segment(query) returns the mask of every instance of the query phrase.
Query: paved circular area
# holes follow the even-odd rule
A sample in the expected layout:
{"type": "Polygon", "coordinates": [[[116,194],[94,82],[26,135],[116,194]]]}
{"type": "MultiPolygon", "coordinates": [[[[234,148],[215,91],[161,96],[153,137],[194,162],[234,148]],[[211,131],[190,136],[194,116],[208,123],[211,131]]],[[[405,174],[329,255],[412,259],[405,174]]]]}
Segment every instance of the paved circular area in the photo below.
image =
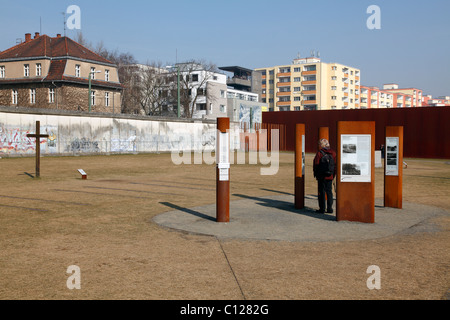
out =
{"type": "Polygon", "coordinates": [[[341,221],[337,222],[335,214],[316,214],[317,198],[312,196],[305,196],[305,208],[301,210],[294,209],[294,196],[288,195],[265,197],[251,197],[243,195],[237,195],[243,199],[230,202],[230,223],[216,223],[216,204],[192,208],[183,208],[171,203],[162,203],[167,206],[176,209],[159,215],[153,218],[154,222],[163,227],[198,234],[214,236],[224,239],[272,240],[287,241],[343,241],[366,240],[380,238],[398,234],[409,234],[419,232],[436,232],[440,230],[439,226],[433,223],[431,218],[439,216],[450,216],[450,212],[439,208],[413,203],[403,203],[403,209],[384,208],[382,199],[375,199],[375,223],[371,224],[357,222],[341,221]]]}

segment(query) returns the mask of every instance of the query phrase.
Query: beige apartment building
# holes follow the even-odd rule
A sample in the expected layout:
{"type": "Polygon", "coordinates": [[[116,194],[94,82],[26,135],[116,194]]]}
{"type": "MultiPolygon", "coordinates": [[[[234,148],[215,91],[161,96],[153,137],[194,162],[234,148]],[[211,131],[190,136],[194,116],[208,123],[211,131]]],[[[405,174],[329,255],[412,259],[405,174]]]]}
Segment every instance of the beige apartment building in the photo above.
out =
{"type": "Polygon", "coordinates": [[[28,32],[23,42],[0,53],[0,105],[7,106],[98,112],[109,113],[121,113],[121,96],[123,88],[119,81],[118,70],[116,65],[67,37],[62,37],[59,33],[55,38],[35,33],[34,39],[28,32]],[[92,87],[89,91],[89,82],[92,87]]]}
{"type": "Polygon", "coordinates": [[[263,103],[267,103],[270,111],[326,110],[337,109],[351,109],[360,108],[360,70],[356,68],[347,66],[337,63],[327,63],[323,62],[317,57],[299,58],[293,60],[292,64],[265,68],[259,68],[255,70],[262,72],[262,85],[261,98],[263,103]]]}

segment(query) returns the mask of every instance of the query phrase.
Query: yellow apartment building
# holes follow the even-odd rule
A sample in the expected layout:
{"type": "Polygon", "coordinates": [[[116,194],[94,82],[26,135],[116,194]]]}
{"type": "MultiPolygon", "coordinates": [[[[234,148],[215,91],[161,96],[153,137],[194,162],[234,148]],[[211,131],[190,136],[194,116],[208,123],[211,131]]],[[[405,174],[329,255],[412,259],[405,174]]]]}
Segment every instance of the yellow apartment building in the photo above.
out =
{"type": "Polygon", "coordinates": [[[261,98],[263,103],[267,103],[270,111],[290,111],[313,110],[350,109],[360,108],[360,70],[356,68],[347,66],[337,63],[328,63],[322,62],[320,58],[314,57],[308,58],[298,58],[293,60],[292,64],[256,69],[262,73],[262,87],[261,98]]]}

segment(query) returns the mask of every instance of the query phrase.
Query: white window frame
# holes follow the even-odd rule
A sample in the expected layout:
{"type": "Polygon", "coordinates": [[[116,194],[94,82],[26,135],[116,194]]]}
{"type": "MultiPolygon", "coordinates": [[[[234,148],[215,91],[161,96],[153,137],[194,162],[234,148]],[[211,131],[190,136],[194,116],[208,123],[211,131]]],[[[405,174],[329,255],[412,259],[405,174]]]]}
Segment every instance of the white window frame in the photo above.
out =
{"type": "Polygon", "coordinates": [[[81,65],[77,65],[79,64],[75,65],[75,77],[81,77],[81,65]]]}
{"type": "Polygon", "coordinates": [[[105,70],[105,81],[109,82],[110,81],[109,78],[109,70],[105,70]]]}
{"type": "Polygon", "coordinates": [[[95,67],[91,67],[90,69],[91,75],[91,80],[94,80],[95,78],[95,72],[96,68],[95,67]]]}
{"type": "Polygon", "coordinates": [[[93,90],[91,92],[91,105],[94,106],[95,106],[96,99],[95,98],[96,92],[97,91],[93,90]]]}
{"type": "Polygon", "coordinates": [[[5,78],[6,76],[6,70],[5,66],[0,66],[0,78],[5,78]]]}
{"type": "Polygon", "coordinates": [[[30,88],[30,102],[31,104],[35,104],[36,102],[36,89],[32,88],[31,90],[30,88]]]}
{"type": "Polygon", "coordinates": [[[54,103],[55,101],[55,89],[53,88],[49,88],[49,103],[54,103]]]}
{"type": "Polygon", "coordinates": [[[29,77],[30,73],[30,69],[29,64],[24,64],[24,77],[29,77]]]}
{"type": "Polygon", "coordinates": [[[18,103],[18,91],[15,89],[13,89],[12,92],[12,104],[17,105],[18,103]]]}
{"type": "Polygon", "coordinates": [[[105,92],[105,106],[108,107],[110,106],[110,94],[109,92],[105,92]]]}
{"type": "Polygon", "coordinates": [[[36,66],[36,76],[41,76],[42,74],[42,65],[41,63],[37,63],[36,66]]]}

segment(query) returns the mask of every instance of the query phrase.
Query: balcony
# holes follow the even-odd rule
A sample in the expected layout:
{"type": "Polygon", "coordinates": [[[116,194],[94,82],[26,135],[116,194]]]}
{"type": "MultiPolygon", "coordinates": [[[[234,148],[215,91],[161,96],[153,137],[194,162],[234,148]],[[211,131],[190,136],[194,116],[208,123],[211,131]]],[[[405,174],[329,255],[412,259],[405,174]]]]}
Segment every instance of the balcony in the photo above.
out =
{"type": "Polygon", "coordinates": [[[315,100],[304,100],[300,103],[302,103],[302,105],[308,105],[315,104],[318,102],[315,100]]]}
{"type": "Polygon", "coordinates": [[[227,85],[234,87],[238,87],[240,88],[244,87],[247,88],[251,88],[251,79],[243,77],[235,77],[231,78],[228,78],[227,81],[227,85]]]}
{"type": "Polygon", "coordinates": [[[291,105],[291,101],[280,101],[279,103],[278,101],[276,105],[279,107],[280,106],[289,106],[291,105]]]}
{"type": "Polygon", "coordinates": [[[289,77],[291,76],[291,72],[280,72],[279,74],[278,72],[276,76],[279,77],[289,77]]]}
{"type": "Polygon", "coordinates": [[[317,91],[315,90],[309,90],[307,91],[302,91],[302,94],[305,95],[315,95],[317,91]]]}
{"type": "Polygon", "coordinates": [[[317,74],[317,70],[312,70],[308,71],[304,71],[302,72],[302,76],[312,75],[316,75],[317,74]]]}
{"type": "Polygon", "coordinates": [[[277,87],[280,87],[291,86],[291,82],[278,82],[277,85],[277,87]]]}
{"type": "Polygon", "coordinates": [[[277,95],[278,97],[283,96],[290,96],[291,94],[290,90],[289,92],[278,92],[277,95]]]}
{"type": "Polygon", "coordinates": [[[315,80],[310,80],[308,81],[303,81],[302,84],[303,86],[310,85],[316,85],[317,83],[317,81],[315,80]]]}

